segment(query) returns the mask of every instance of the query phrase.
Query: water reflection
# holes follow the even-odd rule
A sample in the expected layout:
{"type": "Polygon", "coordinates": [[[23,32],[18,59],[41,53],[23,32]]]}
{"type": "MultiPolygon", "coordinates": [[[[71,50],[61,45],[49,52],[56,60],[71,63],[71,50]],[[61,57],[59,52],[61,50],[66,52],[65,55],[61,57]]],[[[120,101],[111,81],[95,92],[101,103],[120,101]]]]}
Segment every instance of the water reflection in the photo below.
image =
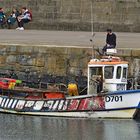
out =
{"type": "Polygon", "coordinates": [[[53,118],[34,116],[23,116],[7,114],[0,114],[0,140],[31,140],[127,140],[139,140],[140,136],[140,121],[130,120],[104,120],[84,119],[77,119],[57,118],[51,117],[53,118]]]}

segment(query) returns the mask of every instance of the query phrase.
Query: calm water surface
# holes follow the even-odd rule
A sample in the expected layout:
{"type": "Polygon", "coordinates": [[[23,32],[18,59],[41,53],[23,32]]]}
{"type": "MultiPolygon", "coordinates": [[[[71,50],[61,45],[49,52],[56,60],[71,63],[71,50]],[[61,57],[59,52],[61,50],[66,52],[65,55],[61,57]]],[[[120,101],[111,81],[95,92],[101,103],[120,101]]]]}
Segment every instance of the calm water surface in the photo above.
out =
{"type": "Polygon", "coordinates": [[[105,120],[85,119],[60,118],[50,117],[28,116],[25,116],[6,114],[0,114],[0,140],[140,140],[140,120],[105,120]]]}

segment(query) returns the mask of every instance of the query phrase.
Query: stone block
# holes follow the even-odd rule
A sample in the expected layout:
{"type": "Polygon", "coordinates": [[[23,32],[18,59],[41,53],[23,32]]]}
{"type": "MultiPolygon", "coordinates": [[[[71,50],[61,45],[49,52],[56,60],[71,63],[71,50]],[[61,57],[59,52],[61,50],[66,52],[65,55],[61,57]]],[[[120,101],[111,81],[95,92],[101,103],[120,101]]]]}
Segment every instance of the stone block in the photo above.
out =
{"type": "Polygon", "coordinates": [[[66,60],[63,56],[61,57],[56,57],[56,67],[61,69],[65,69],[66,65],[66,60]]]}
{"type": "Polygon", "coordinates": [[[8,44],[7,48],[7,52],[12,53],[16,53],[17,49],[17,46],[12,46],[14,45],[10,46],[8,44]]]}
{"type": "Polygon", "coordinates": [[[39,67],[44,67],[45,65],[45,59],[43,58],[37,58],[36,61],[36,66],[39,67]]]}
{"type": "Polygon", "coordinates": [[[8,57],[7,55],[6,62],[6,63],[11,64],[16,64],[16,61],[17,59],[15,55],[9,55],[8,57]]]}
{"type": "Polygon", "coordinates": [[[36,62],[35,58],[29,55],[18,55],[17,58],[17,63],[21,64],[19,65],[29,66],[33,66],[37,63],[36,62]]]}
{"type": "Polygon", "coordinates": [[[134,59],[133,64],[134,62],[133,66],[134,65],[133,69],[134,75],[136,78],[140,73],[140,59],[134,59]]]}
{"type": "Polygon", "coordinates": [[[34,47],[34,52],[41,53],[46,53],[47,51],[47,47],[34,47]]]}
{"type": "Polygon", "coordinates": [[[135,57],[139,57],[140,59],[140,50],[132,50],[132,56],[135,57]]]}
{"type": "Polygon", "coordinates": [[[33,47],[29,46],[21,46],[18,48],[18,52],[21,53],[29,53],[27,54],[33,53],[33,47]]]}
{"type": "Polygon", "coordinates": [[[6,46],[0,46],[0,55],[6,55],[7,54],[7,50],[6,46]]]}
{"type": "Polygon", "coordinates": [[[116,53],[117,56],[126,57],[131,57],[132,55],[132,50],[130,49],[117,49],[117,55],[116,53]]]}
{"type": "Polygon", "coordinates": [[[6,57],[4,56],[0,56],[0,64],[6,64],[6,57]]]}
{"type": "Polygon", "coordinates": [[[47,69],[46,72],[50,73],[54,73],[54,72],[56,69],[55,65],[56,67],[56,58],[53,56],[47,58],[47,63],[46,61],[47,65],[46,63],[47,67],[46,65],[47,69]]]}
{"type": "Polygon", "coordinates": [[[60,68],[56,67],[55,71],[53,71],[54,76],[55,75],[64,76],[66,75],[66,69],[62,68],[60,68]]]}
{"type": "Polygon", "coordinates": [[[61,47],[48,47],[47,49],[47,53],[50,53],[57,56],[62,55],[66,54],[65,53],[65,49],[67,48],[61,47]]]}

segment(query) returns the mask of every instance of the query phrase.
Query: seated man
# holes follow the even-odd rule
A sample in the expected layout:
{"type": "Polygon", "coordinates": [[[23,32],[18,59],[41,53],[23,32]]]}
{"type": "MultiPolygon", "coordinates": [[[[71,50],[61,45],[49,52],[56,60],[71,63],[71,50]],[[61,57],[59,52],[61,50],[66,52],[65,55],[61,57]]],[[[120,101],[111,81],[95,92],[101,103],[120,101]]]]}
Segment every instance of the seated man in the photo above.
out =
{"type": "Polygon", "coordinates": [[[106,44],[102,50],[103,50],[103,54],[105,54],[107,49],[115,48],[116,46],[116,36],[114,33],[113,34],[111,29],[107,29],[106,43],[106,44]]]}
{"type": "Polygon", "coordinates": [[[0,8],[0,24],[3,29],[3,25],[5,24],[5,17],[6,17],[4,13],[3,8],[0,8]]]}
{"type": "Polygon", "coordinates": [[[19,28],[15,28],[19,30],[24,30],[24,26],[23,28],[24,23],[27,23],[31,21],[32,19],[32,15],[26,7],[23,7],[21,10],[22,14],[21,15],[17,17],[18,27],[19,28]]]}

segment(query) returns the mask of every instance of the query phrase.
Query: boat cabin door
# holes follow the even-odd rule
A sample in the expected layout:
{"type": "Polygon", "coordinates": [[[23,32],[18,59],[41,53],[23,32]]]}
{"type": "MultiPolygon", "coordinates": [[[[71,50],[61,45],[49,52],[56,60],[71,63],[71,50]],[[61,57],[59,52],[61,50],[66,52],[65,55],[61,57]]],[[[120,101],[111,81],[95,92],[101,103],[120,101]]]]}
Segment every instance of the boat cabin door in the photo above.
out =
{"type": "Polygon", "coordinates": [[[93,95],[95,94],[96,95],[102,91],[103,87],[103,70],[102,69],[104,68],[100,67],[89,67],[88,70],[88,94],[93,95]]]}

